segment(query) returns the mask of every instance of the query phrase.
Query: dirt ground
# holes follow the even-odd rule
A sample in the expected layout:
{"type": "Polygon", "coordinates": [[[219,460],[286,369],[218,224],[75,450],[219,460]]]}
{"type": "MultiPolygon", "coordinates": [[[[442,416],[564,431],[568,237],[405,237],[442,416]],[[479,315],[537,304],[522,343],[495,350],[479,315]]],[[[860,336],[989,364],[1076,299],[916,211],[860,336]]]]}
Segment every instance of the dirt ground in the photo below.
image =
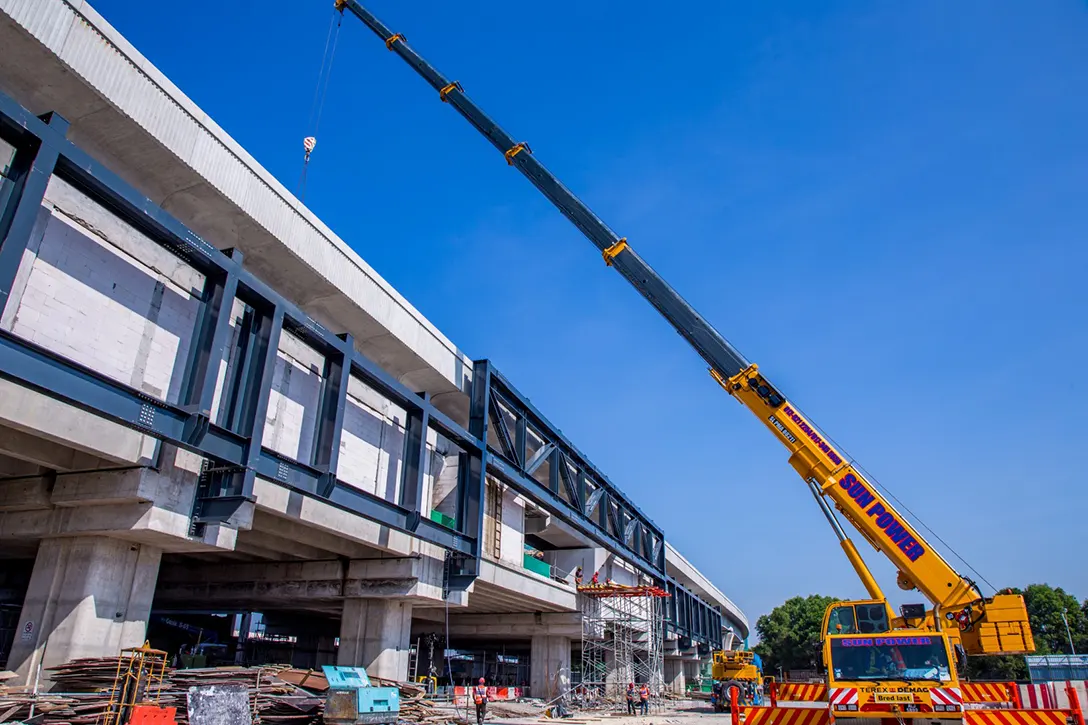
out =
{"type": "MultiPolygon", "coordinates": [[[[727,713],[714,713],[709,702],[689,700],[669,700],[651,710],[648,716],[628,716],[624,710],[613,711],[599,710],[575,711],[570,718],[555,719],[542,717],[541,706],[528,703],[496,703],[489,711],[485,725],[539,725],[544,722],[556,725],[684,725],[700,720],[713,720],[723,725],[729,725],[730,717],[727,713]]],[[[470,712],[470,722],[475,723],[474,712],[470,712]]]]}

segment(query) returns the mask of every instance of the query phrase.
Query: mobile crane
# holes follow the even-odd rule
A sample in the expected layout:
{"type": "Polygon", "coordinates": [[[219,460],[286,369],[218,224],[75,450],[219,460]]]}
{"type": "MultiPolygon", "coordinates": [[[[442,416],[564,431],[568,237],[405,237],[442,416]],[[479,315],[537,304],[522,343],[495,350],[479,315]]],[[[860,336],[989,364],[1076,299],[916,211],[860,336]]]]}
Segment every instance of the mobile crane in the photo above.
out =
{"type": "Polygon", "coordinates": [[[857,467],[752,364],[645,262],[625,239],[614,232],[536,159],[528,145],[509,135],[467,96],[461,84],[444,76],[412,49],[403,34],[393,32],[356,0],[334,0],[337,10],[351,12],[437,91],[439,98],[466,119],[597,247],[606,265],[620,273],[698,353],[719,385],[756,416],[789,452],[789,461],[817,500],[869,595],[869,599],[835,603],[825,612],[822,639],[832,713],[838,717],[874,717],[956,719],[963,717],[956,672],[957,652],[982,655],[1031,653],[1035,649],[1024,602],[1021,596],[1003,592],[987,599],[974,582],[958,573],[918,532],[857,467]],[[920,591],[932,605],[930,612],[922,605],[905,605],[897,618],[837,517],[844,517],[865,540],[897,566],[899,588],[920,591]]]}

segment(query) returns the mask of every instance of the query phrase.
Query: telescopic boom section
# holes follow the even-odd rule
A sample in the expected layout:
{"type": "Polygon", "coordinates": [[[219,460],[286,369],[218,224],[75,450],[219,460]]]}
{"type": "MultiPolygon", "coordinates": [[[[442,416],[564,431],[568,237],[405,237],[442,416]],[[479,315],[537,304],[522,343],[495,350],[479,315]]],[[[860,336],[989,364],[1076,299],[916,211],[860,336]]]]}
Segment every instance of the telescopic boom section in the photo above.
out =
{"type": "Polygon", "coordinates": [[[387,49],[401,57],[437,92],[440,100],[450,105],[474,127],[599,249],[606,264],[616,269],[686,339],[709,366],[712,376],[732,395],[755,413],[791,452],[790,463],[805,480],[814,483],[836,506],[870,543],[895,563],[900,572],[900,586],[922,590],[941,614],[956,616],[965,627],[962,640],[969,651],[991,653],[1033,651],[1022,599],[1012,596],[1011,614],[999,616],[1001,627],[989,615],[1007,611],[1007,606],[994,606],[994,600],[984,601],[974,586],[942,559],[874,487],[836,451],[816,429],[746,359],[632,249],[625,238],[620,237],[538,161],[527,144],[514,139],[466,95],[460,83],[444,76],[409,46],[404,35],[391,30],[355,0],[335,0],[336,8],[354,14],[383,41],[387,49]]]}
{"type": "Polygon", "coordinates": [[[534,157],[528,145],[515,140],[466,95],[460,84],[447,78],[434,68],[407,44],[403,35],[393,32],[355,0],[339,0],[336,7],[352,12],[439,93],[441,100],[449,104],[498,149],[510,164],[523,173],[601,252],[609,264],[617,269],[674,327],[712,368],[727,376],[737,374],[749,364],[738,351],[673,289],[612,230],[534,157]]]}

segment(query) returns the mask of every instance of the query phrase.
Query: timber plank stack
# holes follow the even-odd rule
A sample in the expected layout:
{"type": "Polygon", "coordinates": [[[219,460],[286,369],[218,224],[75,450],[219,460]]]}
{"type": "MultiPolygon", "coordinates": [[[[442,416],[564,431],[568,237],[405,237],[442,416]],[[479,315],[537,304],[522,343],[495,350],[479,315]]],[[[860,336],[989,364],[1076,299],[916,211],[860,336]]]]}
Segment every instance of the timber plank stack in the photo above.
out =
{"type": "MultiPolygon", "coordinates": [[[[165,707],[175,707],[177,725],[188,725],[187,699],[189,688],[225,685],[239,685],[247,688],[254,725],[321,725],[324,706],[324,692],[308,690],[285,681],[305,672],[293,671],[296,676],[282,679],[277,675],[289,668],[285,665],[261,667],[224,667],[175,670],[167,667],[160,689],[156,684],[150,688],[149,699],[165,707]]],[[[35,716],[41,715],[41,725],[97,725],[106,711],[117,670],[117,658],[84,658],[47,669],[57,694],[41,693],[36,696],[27,687],[11,688],[0,685],[0,725],[20,722],[28,718],[33,705],[35,716]]],[[[465,722],[463,709],[459,712],[426,699],[426,689],[418,684],[372,677],[373,685],[398,687],[401,694],[400,720],[428,725],[465,722]]]]}
{"type": "MultiPolygon", "coordinates": [[[[188,725],[187,699],[189,688],[216,685],[241,685],[248,689],[254,725],[316,725],[321,722],[324,698],[279,680],[276,674],[286,666],[273,667],[232,667],[177,670],[167,668],[160,690],[156,685],[150,688],[149,699],[165,707],[175,707],[177,725],[188,725]]],[[[54,683],[53,690],[61,694],[42,693],[34,696],[29,688],[0,688],[0,725],[28,719],[33,705],[35,715],[43,715],[41,725],[94,725],[106,710],[117,669],[117,658],[96,658],[71,661],[48,670],[54,683]]]]}

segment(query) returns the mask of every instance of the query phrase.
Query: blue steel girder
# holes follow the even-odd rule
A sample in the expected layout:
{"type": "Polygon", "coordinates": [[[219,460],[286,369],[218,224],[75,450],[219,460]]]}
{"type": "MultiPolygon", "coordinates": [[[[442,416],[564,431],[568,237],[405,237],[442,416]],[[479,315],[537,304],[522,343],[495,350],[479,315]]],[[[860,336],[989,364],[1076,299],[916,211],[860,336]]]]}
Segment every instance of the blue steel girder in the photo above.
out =
{"type": "Polygon", "coordinates": [[[714,649],[720,648],[722,644],[722,615],[719,607],[708,603],[671,577],[666,580],[666,591],[671,595],[666,601],[666,629],[693,642],[714,649]]]}
{"type": "Polygon", "coordinates": [[[566,438],[541,412],[486,360],[475,362],[476,379],[486,382],[484,409],[489,411],[492,422],[505,413],[514,417],[518,432],[515,449],[509,451],[502,435],[497,446],[489,446],[488,472],[558,517],[590,541],[618,555],[658,581],[665,579],[664,533],[566,438]],[[528,431],[541,443],[532,456],[527,455],[528,431]],[[545,462],[549,464],[545,483],[537,474],[545,462]],[[588,484],[594,487],[594,491],[587,501],[585,493],[588,484]]]}
{"type": "Polygon", "coordinates": [[[194,529],[210,523],[230,524],[241,507],[252,501],[256,475],[445,548],[454,556],[450,579],[454,588],[467,586],[477,574],[483,527],[483,492],[487,473],[502,480],[595,544],[615,553],[658,581],[665,580],[664,534],[486,360],[475,363],[468,431],[446,416],[425,396],[410,390],[353,347],[351,336],[334,334],[245,269],[240,251],[219,251],[64,137],[68,124],[57,115],[35,116],[0,92],[0,136],[17,148],[11,172],[0,188],[0,303],[6,303],[51,175],[56,174],[207,277],[177,403],[160,400],[8,332],[0,330],[0,375],[77,407],[195,453],[207,459],[193,514],[194,529]],[[348,386],[353,376],[407,411],[407,425],[400,501],[392,502],[340,481],[335,475],[348,386]],[[280,332],[287,330],[325,357],[313,447],[301,459],[293,459],[261,446],[280,332]],[[423,516],[422,488],[427,432],[434,429],[460,449],[462,461],[455,529],[448,528],[423,516]],[[230,346],[232,309],[236,298],[245,305],[236,345],[228,365],[218,419],[212,410],[219,363],[230,346]],[[499,417],[492,403],[500,403],[515,415],[512,433],[503,419],[498,451],[487,447],[489,428],[499,417]],[[534,456],[527,456],[529,430],[544,441],[534,456]],[[547,463],[547,484],[534,476],[547,463]]]}

